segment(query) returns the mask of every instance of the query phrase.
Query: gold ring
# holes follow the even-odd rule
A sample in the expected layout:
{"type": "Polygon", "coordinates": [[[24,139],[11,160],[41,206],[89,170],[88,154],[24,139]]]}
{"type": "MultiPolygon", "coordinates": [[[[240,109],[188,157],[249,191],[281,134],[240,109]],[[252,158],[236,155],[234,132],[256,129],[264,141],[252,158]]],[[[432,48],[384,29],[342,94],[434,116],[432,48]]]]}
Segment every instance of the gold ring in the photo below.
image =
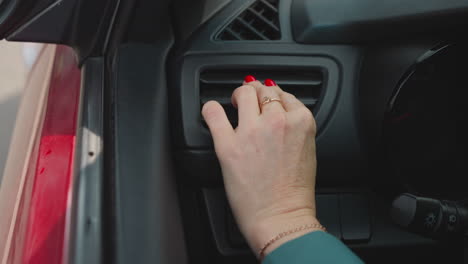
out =
{"type": "Polygon", "coordinates": [[[278,98],[276,98],[264,97],[261,104],[263,106],[272,102],[280,102],[281,104],[281,100],[278,98]]]}

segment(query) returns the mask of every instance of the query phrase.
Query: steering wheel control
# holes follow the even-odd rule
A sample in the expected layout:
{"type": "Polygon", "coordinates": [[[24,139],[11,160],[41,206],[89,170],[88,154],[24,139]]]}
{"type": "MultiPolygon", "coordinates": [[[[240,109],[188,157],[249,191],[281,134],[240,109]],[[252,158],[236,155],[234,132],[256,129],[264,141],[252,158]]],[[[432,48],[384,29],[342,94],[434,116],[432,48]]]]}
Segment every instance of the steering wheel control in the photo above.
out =
{"type": "Polygon", "coordinates": [[[392,217],[395,223],[416,233],[435,238],[449,238],[455,236],[462,236],[468,232],[468,207],[461,202],[447,201],[440,200],[429,198],[419,197],[406,193],[399,196],[394,200],[391,212],[392,217]]]}

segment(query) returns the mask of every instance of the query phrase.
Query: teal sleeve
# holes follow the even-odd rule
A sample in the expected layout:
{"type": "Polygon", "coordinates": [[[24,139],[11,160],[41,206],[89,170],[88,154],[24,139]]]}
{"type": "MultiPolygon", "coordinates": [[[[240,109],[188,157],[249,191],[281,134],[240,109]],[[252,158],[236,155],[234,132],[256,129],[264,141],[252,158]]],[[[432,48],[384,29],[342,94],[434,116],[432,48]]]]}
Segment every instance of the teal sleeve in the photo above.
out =
{"type": "Polygon", "coordinates": [[[265,257],[263,264],[323,264],[321,263],[332,264],[336,263],[345,264],[363,263],[347,246],[333,236],[327,233],[319,231],[316,231],[305,235],[282,245],[265,257]]]}

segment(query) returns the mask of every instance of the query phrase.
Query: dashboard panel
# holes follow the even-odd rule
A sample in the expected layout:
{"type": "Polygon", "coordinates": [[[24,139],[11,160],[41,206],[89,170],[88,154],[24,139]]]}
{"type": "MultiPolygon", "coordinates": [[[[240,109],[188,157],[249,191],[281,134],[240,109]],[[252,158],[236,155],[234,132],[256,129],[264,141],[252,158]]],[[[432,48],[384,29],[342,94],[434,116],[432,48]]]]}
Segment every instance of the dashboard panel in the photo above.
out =
{"type": "MultiPolygon", "coordinates": [[[[389,216],[390,203],[395,195],[405,190],[401,183],[392,179],[393,175],[385,159],[384,127],[388,104],[405,74],[417,64],[418,59],[446,39],[446,34],[429,30],[414,35],[369,41],[366,37],[358,40],[343,41],[340,31],[329,30],[330,39],[298,41],[295,8],[300,1],[284,0],[219,1],[219,8],[211,8],[216,11],[202,21],[192,20],[199,26],[185,22],[175,22],[175,46],[170,55],[168,75],[172,138],[181,205],[189,253],[197,261],[232,263],[239,261],[254,263],[255,259],[246,246],[235,224],[223,191],[222,176],[209,133],[200,115],[201,105],[209,99],[217,99],[225,107],[231,120],[235,126],[235,110],[229,109],[229,94],[242,83],[243,74],[250,72],[265,78],[282,76],[285,84],[291,77],[290,69],[299,69],[320,75],[320,93],[307,93],[307,88],[302,87],[300,99],[313,110],[318,123],[317,150],[318,167],[317,186],[317,198],[318,216],[333,234],[353,248],[365,261],[379,263],[422,261],[429,263],[459,260],[461,244],[440,242],[410,233],[394,225],[389,216]],[[266,19],[280,31],[255,32],[256,19],[266,19]],[[259,18],[260,8],[272,8],[267,16],[259,18]],[[276,76],[266,76],[269,70],[276,76]],[[382,261],[382,254],[389,257],[382,261]]],[[[290,86],[293,94],[296,87],[290,86]]]]}

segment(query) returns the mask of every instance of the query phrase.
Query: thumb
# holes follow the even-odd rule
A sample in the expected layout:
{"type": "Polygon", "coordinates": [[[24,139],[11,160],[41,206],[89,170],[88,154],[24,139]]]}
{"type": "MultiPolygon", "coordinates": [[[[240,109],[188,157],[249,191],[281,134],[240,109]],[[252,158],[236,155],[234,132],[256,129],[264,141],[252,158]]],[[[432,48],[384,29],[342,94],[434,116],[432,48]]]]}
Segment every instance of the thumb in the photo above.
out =
{"type": "Polygon", "coordinates": [[[218,102],[214,101],[209,101],[203,106],[202,110],[202,114],[206,122],[213,137],[214,142],[216,149],[222,148],[225,145],[231,141],[234,134],[234,130],[228,119],[226,114],[222,106],[218,102]]]}

